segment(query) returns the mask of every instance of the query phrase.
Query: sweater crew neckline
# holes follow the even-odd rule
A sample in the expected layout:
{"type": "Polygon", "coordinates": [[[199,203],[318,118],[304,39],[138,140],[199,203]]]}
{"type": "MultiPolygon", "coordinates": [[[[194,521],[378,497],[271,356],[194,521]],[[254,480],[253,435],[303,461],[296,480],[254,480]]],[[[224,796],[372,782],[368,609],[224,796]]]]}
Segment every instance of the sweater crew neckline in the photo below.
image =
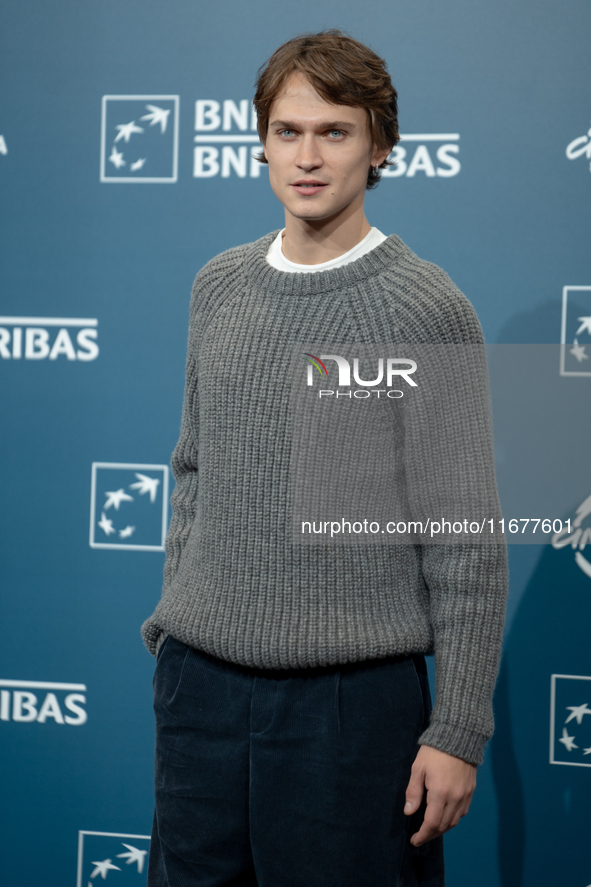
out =
{"type": "Polygon", "coordinates": [[[271,244],[281,229],[276,229],[249,245],[244,257],[244,266],[250,283],[261,290],[279,295],[303,296],[337,291],[382,273],[408,249],[398,235],[392,234],[383,242],[361,257],[343,266],[318,272],[304,272],[294,273],[277,270],[267,262],[266,256],[271,244]]]}

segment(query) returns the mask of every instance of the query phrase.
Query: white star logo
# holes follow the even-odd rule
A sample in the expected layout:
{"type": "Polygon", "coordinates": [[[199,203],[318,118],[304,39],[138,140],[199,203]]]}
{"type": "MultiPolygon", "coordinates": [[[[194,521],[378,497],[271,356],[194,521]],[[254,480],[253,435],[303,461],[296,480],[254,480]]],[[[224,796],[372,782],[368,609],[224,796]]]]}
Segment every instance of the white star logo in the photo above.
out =
{"type": "Polygon", "coordinates": [[[144,129],[136,125],[134,120],[129,123],[115,126],[119,131],[118,135],[114,138],[115,144],[123,138],[127,144],[129,142],[130,138],[133,133],[143,133],[144,129]]]}
{"type": "Polygon", "coordinates": [[[101,521],[98,522],[98,525],[105,533],[108,536],[116,532],[112,520],[108,519],[103,511],[101,514],[101,521]]]}
{"type": "Polygon", "coordinates": [[[575,334],[577,337],[582,331],[587,331],[591,336],[591,316],[583,316],[576,319],[583,322],[577,330],[575,334]]]}
{"type": "Polygon", "coordinates": [[[127,865],[137,863],[137,867],[138,873],[142,873],[145,859],[148,851],[139,849],[130,845],[123,843],[123,845],[130,852],[117,854],[117,858],[127,858],[127,865]]]}
{"type": "Polygon", "coordinates": [[[118,169],[126,165],[125,161],[123,159],[123,154],[117,151],[117,150],[113,144],[111,154],[108,159],[114,166],[118,169]]]}
{"type": "Polygon", "coordinates": [[[150,127],[160,123],[162,135],[166,130],[168,120],[168,116],[170,113],[170,109],[166,110],[154,105],[147,104],[146,107],[151,113],[143,116],[139,119],[150,121],[150,127]]]}
{"type": "Polygon", "coordinates": [[[589,359],[589,356],[586,354],[584,345],[579,345],[577,338],[575,337],[573,345],[569,352],[577,359],[580,364],[584,359],[589,359]]]}
{"type": "Polygon", "coordinates": [[[123,539],[131,537],[135,531],[136,527],[127,525],[124,529],[119,531],[119,536],[123,539]]]}
{"type": "Polygon", "coordinates": [[[107,498],[104,508],[106,510],[112,506],[118,511],[122,501],[133,501],[133,497],[129,495],[122,488],[116,491],[106,492],[104,493],[107,498]]]}
{"type": "Polygon", "coordinates": [[[116,870],[121,871],[120,868],[112,864],[111,859],[107,859],[100,862],[93,861],[92,865],[97,866],[90,875],[91,879],[95,878],[100,874],[103,879],[106,879],[107,874],[108,870],[116,870]]]}
{"type": "Polygon", "coordinates": [[[130,165],[130,171],[135,171],[141,169],[144,165],[146,161],[146,158],[140,158],[134,162],[130,165]]]}
{"type": "Polygon", "coordinates": [[[135,472],[135,476],[138,478],[138,482],[129,485],[131,489],[137,489],[140,495],[143,495],[149,493],[152,504],[155,500],[157,492],[157,488],[160,482],[159,478],[151,478],[143,474],[135,472]]]}
{"type": "Polygon", "coordinates": [[[568,735],[566,727],[563,727],[562,739],[561,737],[558,742],[562,743],[569,752],[574,749],[579,747],[574,743],[574,736],[570,736],[568,735]]]}
{"type": "Polygon", "coordinates": [[[572,713],[565,719],[565,724],[569,722],[574,718],[576,718],[577,723],[579,726],[582,722],[584,714],[588,714],[591,715],[591,709],[588,708],[588,704],[584,704],[579,706],[571,706],[565,707],[572,713]]]}

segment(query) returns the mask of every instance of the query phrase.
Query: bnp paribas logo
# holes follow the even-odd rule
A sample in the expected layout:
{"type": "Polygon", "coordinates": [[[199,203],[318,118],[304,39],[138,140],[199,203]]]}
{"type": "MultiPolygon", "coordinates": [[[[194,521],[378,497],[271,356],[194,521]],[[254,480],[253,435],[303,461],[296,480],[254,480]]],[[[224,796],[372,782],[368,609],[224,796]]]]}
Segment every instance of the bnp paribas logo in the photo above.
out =
{"type": "Polygon", "coordinates": [[[147,860],[150,844],[150,836],[133,834],[90,831],[79,831],[78,846],[77,887],[93,887],[108,880],[109,884],[132,887],[145,887],[147,876],[147,860]]]}
{"type": "Polygon", "coordinates": [[[102,99],[100,182],[111,183],[172,183],[177,181],[178,169],[179,95],[105,95],[102,99]]]}
{"type": "Polygon", "coordinates": [[[168,465],[133,463],[112,463],[92,462],[90,522],[90,547],[100,549],[115,549],[139,551],[163,551],[167,529],[168,465]]]}
{"type": "MultiPolygon", "coordinates": [[[[254,155],[262,149],[257,129],[257,116],[251,101],[246,99],[230,100],[198,99],[195,104],[195,123],[193,176],[199,179],[217,177],[226,178],[260,178],[263,167],[254,155]]],[[[400,142],[388,156],[393,165],[380,171],[385,179],[403,176],[409,178],[452,178],[459,174],[462,166],[459,159],[460,133],[401,133],[400,142]]]]}
{"type": "Polygon", "coordinates": [[[564,376],[591,376],[591,286],[564,286],[563,291],[561,333],[560,368],[560,374],[564,376]]]}
{"type": "Polygon", "coordinates": [[[583,767],[591,767],[591,676],[552,674],[551,679],[550,752],[550,763],[583,767]]]}

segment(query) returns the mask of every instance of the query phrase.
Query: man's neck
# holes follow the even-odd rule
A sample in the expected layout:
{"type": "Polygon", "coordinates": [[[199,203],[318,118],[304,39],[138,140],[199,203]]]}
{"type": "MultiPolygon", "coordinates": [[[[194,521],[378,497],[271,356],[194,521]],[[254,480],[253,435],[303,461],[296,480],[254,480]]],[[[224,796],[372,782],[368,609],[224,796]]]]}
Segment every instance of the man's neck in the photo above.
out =
{"type": "Polygon", "coordinates": [[[282,240],[282,251],[285,258],[294,263],[311,265],[320,264],[337,258],[350,250],[363,240],[372,229],[364,214],[357,214],[346,220],[324,220],[313,222],[296,218],[286,212],[286,222],[282,240]]]}

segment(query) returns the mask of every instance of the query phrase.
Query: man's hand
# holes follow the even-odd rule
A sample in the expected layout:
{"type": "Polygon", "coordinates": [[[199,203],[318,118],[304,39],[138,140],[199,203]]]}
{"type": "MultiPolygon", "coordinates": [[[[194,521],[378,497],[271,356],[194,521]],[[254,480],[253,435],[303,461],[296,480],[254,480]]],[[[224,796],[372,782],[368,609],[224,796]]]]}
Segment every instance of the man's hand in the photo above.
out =
{"type": "Polygon", "coordinates": [[[418,846],[444,833],[457,825],[461,819],[468,811],[476,783],[476,775],[477,765],[466,762],[459,758],[426,745],[421,745],[411,769],[411,776],[406,792],[405,814],[410,815],[418,810],[423,798],[423,789],[427,789],[427,804],[424,819],[419,831],[412,835],[410,840],[413,846],[418,846]]]}

